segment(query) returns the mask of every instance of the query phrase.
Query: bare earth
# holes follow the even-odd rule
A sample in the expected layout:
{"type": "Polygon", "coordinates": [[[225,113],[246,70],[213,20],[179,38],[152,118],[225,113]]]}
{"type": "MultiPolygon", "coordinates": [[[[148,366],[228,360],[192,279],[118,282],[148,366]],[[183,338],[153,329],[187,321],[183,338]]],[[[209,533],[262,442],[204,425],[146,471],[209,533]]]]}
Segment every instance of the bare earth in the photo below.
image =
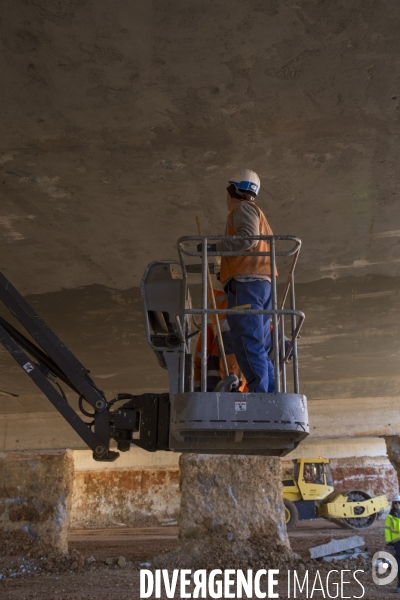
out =
{"type": "MultiPolygon", "coordinates": [[[[73,570],[36,573],[32,575],[19,574],[11,578],[7,577],[0,580],[0,599],[5,600],[73,600],[77,599],[94,600],[115,600],[139,598],[139,565],[151,561],[154,556],[171,551],[177,546],[178,527],[161,527],[140,529],[122,528],[71,531],[69,545],[70,551],[78,551],[86,560],[92,556],[94,560],[82,570],[77,567],[73,570]],[[115,561],[123,555],[127,565],[121,568],[115,561]],[[113,559],[113,564],[106,565],[106,559],[113,559]]],[[[297,530],[290,534],[290,540],[293,551],[302,554],[310,547],[327,542],[333,538],[340,538],[356,534],[359,532],[347,531],[325,521],[302,522],[297,530]]],[[[370,600],[394,597],[394,583],[387,586],[377,586],[373,584],[370,572],[358,576],[365,589],[364,596],[360,585],[350,585],[345,588],[348,597],[362,597],[370,600]]],[[[371,556],[374,552],[384,549],[383,538],[383,522],[379,521],[373,528],[361,533],[365,540],[367,549],[371,556]]],[[[279,576],[279,598],[288,598],[286,579],[286,572],[279,576]]],[[[336,563],[331,569],[347,569],[352,567],[336,563]]],[[[0,573],[4,572],[6,564],[3,557],[0,561],[0,573]]],[[[324,598],[323,592],[315,591],[312,598],[324,598]]],[[[297,598],[307,598],[306,594],[297,594],[297,598]]],[[[14,561],[23,562],[20,557],[14,561]]]]}

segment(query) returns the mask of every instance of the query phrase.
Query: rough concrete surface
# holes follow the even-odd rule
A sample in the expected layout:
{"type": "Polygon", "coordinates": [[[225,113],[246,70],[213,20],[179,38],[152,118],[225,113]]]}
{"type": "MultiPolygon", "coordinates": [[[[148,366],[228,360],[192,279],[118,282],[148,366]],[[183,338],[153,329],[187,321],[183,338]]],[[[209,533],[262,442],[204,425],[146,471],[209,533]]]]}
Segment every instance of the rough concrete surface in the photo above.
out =
{"type": "Polygon", "coordinates": [[[206,537],[215,531],[219,531],[229,540],[245,540],[256,533],[264,535],[268,538],[277,538],[284,544],[288,544],[287,536],[284,524],[284,511],[282,495],[280,459],[272,457],[259,457],[203,455],[181,455],[180,463],[181,473],[181,506],[179,522],[181,540],[206,537]]]}
{"type": "Polygon", "coordinates": [[[0,458],[0,537],[11,543],[14,538],[20,541],[22,530],[26,536],[27,540],[36,540],[42,544],[65,553],[68,547],[67,541],[71,502],[73,471],[72,453],[68,452],[36,453],[1,453],[0,458]]]}
{"type": "Polygon", "coordinates": [[[385,0],[384,4],[357,0],[350,2],[262,2],[258,0],[203,2],[190,7],[185,0],[137,4],[123,0],[117,6],[110,0],[86,0],[75,2],[5,0],[2,4],[1,57],[4,82],[0,99],[6,111],[1,127],[3,192],[9,200],[1,222],[4,246],[14,248],[6,265],[27,292],[40,292],[95,283],[122,289],[137,281],[154,248],[164,257],[184,228],[194,230],[193,217],[199,209],[208,229],[222,226],[225,214],[223,183],[237,167],[250,163],[259,172],[264,186],[260,200],[268,209],[276,230],[283,232],[295,226],[299,235],[309,240],[300,269],[304,278],[310,281],[326,276],[373,273],[400,274],[394,230],[399,229],[397,140],[398,122],[397,63],[400,8],[397,0],[385,0]],[[37,262],[45,261],[48,269],[31,268],[32,244],[37,262]],[[311,216],[318,220],[309,228],[311,216]]]}
{"type": "Polygon", "coordinates": [[[243,564],[269,564],[290,562],[292,557],[284,523],[284,511],[282,498],[280,462],[278,458],[191,454],[180,456],[181,476],[181,504],[179,520],[179,546],[174,552],[154,558],[154,565],[170,568],[193,566],[205,568],[214,568],[222,565],[222,568],[237,568],[243,564]]]}
{"type": "MultiPolygon", "coordinates": [[[[396,471],[399,480],[400,482],[400,436],[386,436],[385,439],[387,450],[388,456],[391,463],[396,471]]],[[[399,486],[395,491],[398,494],[399,486]]]]}

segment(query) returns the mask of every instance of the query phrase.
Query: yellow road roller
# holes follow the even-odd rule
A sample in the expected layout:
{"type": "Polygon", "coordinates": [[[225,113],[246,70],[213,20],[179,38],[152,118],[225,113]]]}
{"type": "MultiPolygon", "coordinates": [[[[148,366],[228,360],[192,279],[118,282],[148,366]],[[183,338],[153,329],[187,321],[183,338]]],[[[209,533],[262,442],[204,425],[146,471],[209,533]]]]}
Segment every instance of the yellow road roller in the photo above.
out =
{"type": "Polygon", "coordinates": [[[282,480],[287,531],[293,530],[300,520],[308,520],[320,518],[328,519],[347,529],[359,530],[371,527],[380,512],[388,508],[389,504],[385,495],[372,497],[366,492],[358,490],[335,492],[332,474],[329,459],[319,458],[294,459],[294,474],[292,478],[286,478],[282,480]]]}

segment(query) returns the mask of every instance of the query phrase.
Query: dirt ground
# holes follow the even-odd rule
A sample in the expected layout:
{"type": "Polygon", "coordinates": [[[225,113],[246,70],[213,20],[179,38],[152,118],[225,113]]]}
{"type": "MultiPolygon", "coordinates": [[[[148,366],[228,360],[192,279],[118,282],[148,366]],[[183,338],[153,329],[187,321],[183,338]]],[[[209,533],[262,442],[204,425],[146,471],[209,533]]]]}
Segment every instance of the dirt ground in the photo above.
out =
{"type": "MultiPolygon", "coordinates": [[[[122,528],[70,531],[69,552],[79,558],[67,569],[51,569],[49,573],[44,567],[41,572],[29,573],[27,566],[29,559],[15,556],[13,568],[16,575],[7,576],[6,567],[10,568],[10,558],[6,564],[4,557],[0,558],[0,599],[5,600],[114,600],[139,598],[139,569],[148,567],[153,557],[173,550],[177,544],[178,527],[137,529],[122,528]]],[[[298,529],[290,533],[290,540],[293,551],[302,555],[307,548],[327,542],[333,538],[342,538],[359,533],[341,529],[335,525],[322,521],[301,523],[298,529]]],[[[361,587],[355,584],[345,587],[344,595],[334,596],[331,590],[331,597],[360,597],[372,600],[394,596],[394,583],[387,586],[377,586],[372,582],[370,571],[358,576],[365,589],[364,595],[361,587]]],[[[379,521],[372,529],[360,533],[365,539],[365,548],[371,556],[377,551],[384,549],[383,538],[383,522],[379,521]]],[[[288,598],[286,574],[279,576],[279,598],[288,598]]],[[[325,593],[316,590],[312,596],[297,593],[298,598],[318,598],[330,597],[325,593]]],[[[331,569],[352,569],[351,565],[336,563],[331,569]]],[[[319,563],[317,562],[310,575],[314,581],[314,575],[319,563]]]]}

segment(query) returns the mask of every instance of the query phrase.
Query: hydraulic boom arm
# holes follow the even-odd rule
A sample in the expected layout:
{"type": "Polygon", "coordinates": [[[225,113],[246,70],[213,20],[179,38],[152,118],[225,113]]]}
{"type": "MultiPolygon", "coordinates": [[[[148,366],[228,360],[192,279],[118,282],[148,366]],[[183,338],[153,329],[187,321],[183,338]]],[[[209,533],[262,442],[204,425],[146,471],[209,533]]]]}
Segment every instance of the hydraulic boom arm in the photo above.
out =
{"type": "Polygon", "coordinates": [[[168,450],[169,394],[145,394],[137,396],[129,394],[119,394],[112,401],[107,401],[103,391],[98,388],[90,377],[89,372],[60,340],[4,276],[0,272],[0,299],[34,340],[35,344],[17,330],[4,319],[0,317],[0,341],[9,353],[93,452],[94,459],[101,461],[115,461],[120,454],[109,449],[110,440],[114,438],[120,451],[129,450],[131,442],[149,451],[168,450]],[[87,422],[71,407],[64,392],[57,379],[66,385],[79,396],[79,405],[82,413],[92,420],[87,422]],[[125,400],[130,401],[114,410],[110,410],[114,403],[125,400]],[[92,412],[88,412],[83,405],[84,400],[90,405],[92,412]]]}

